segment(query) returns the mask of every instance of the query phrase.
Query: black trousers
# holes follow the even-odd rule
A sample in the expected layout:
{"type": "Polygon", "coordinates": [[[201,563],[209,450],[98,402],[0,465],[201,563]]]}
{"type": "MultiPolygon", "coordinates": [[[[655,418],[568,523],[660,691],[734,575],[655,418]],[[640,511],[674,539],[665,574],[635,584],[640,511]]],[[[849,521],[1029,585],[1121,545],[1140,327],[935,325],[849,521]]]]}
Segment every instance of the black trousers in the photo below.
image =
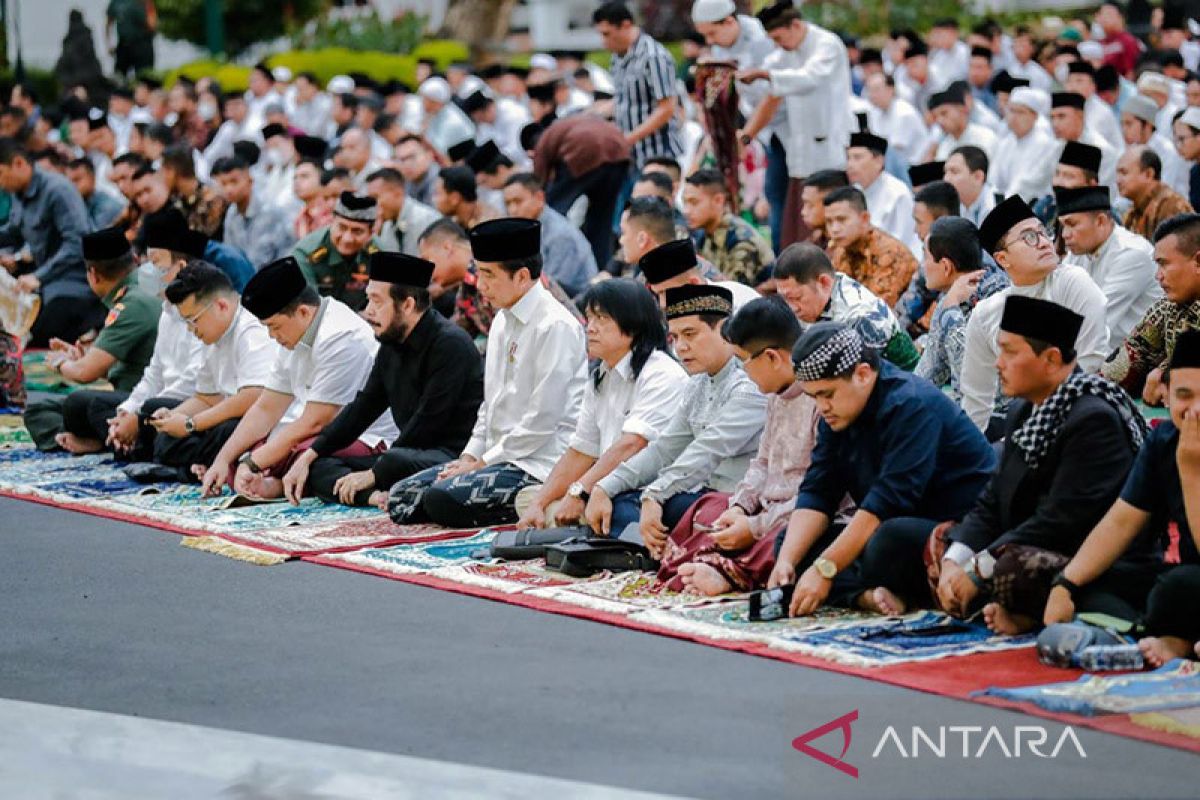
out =
{"type": "Polygon", "coordinates": [[[588,206],[581,230],[591,246],[597,265],[602,269],[610,262],[614,246],[613,221],[619,196],[630,171],[630,162],[605,164],[578,177],[573,177],[562,162],[556,165],[554,178],[546,190],[546,201],[556,211],[565,214],[579,197],[584,196],[588,198],[588,206]]]}
{"type": "Polygon", "coordinates": [[[1136,621],[1135,629],[1147,635],[1176,637],[1192,642],[1200,641],[1200,565],[1143,564],[1127,562],[1118,562],[1101,577],[1082,589],[1075,602],[1077,612],[1100,612],[1122,619],[1136,621]]]}
{"type": "Polygon", "coordinates": [[[199,482],[191,473],[191,466],[199,464],[206,466],[211,464],[220,450],[239,424],[241,418],[234,418],[223,422],[207,430],[179,438],[175,438],[162,433],[156,433],[153,442],[153,460],[158,463],[179,468],[182,477],[186,472],[186,480],[190,482],[199,482]]]}
{"type": "Polygon", "coordinates": [[[378,454],[360,457],[332,457],[318,458],[309,469],[308,491],[325,502],[334,503],[340,502],[332,489],[338,480],[352,472],[374,469],[377,480],[374,489],[360,491],[353,499],[352,506],[367,506],[371,494],[376,491],[388,491],[395,482],[429,468],[446,463],[455,458],[455,454],[447,450],[425,450],[409,448],[393,448],[378,454]],[[381,476],[386,476],[386,483],[381,482],[381,476]]]}
{"type": "Polygon", "coordinates": [[[128,398],[129,394],[125,392],[94,390],[78,390],[67,396],[63,406],[63,424],[64,430],[78,437],[104,441],[108,434],[108,420],[116,416],[118,406],[128,398]]]}
{"type": "MultiPolygon", "coordinates": [[[[923,559],[923,550],[930,534],[939,522],[918,518],[893,518],[881,524],[856,560],[835,576],[825,605],[852,608],[864,592],[880,587],[888,588],[911,606],[929,606],[931,602],[923,559]]],[[[842,524],[831,524],[827,530],[809,550],[796,569],[797,578],[824,552],[844,529],[842,524]]],[[[776,536],[776,556],[786,534],[786,528],[776,536]]]]}
{"type": "Polygon", "coordinates": [[[44,304],[31,330],[29,346],[35,348],[47,347],[51,338],[57,338],[72,343],[83,334],[92,330],[99,330],[103,325],[108,312],[100,300],[93,297],[60,297],[44,304]]]}

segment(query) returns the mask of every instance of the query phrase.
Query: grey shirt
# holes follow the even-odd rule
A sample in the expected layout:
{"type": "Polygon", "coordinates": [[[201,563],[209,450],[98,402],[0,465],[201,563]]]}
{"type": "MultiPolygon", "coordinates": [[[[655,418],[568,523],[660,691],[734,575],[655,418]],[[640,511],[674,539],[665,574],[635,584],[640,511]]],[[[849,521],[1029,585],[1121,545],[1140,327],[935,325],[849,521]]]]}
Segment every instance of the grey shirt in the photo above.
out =
{"type": "Polygon", "coordinates": [[[703,487],[731,493],[742,479],[757,449],[766,418],[767,399],[745,373],[736,357],[732,357],[716,376],[696,375],[689,379],[678,411],[658,438],[596,484],[610,497],[645,486],[641,495],[662,502],[682,492],[697,491],[703,487]]]}
{"type": "Polygon", "coordinates": [[[397,220],[384,220],[378,235],[381,249],[415,256],[419,254],[419,238],[433,223],[441,219],[441,215],[433,208],[411,197],[407,197],[397,220]]]}
{"type": "Polygon", "coordinates": [[[223,242],[241,250],[256,270],[269,263],[290,254],[297,241],[286,209],[271,204],[257,193],[253,195],[245,216],[241,213],[236,205],[230,205],[226,212],[223,242]]]}
{"type": "Polygon", "coordinates": [[[94,297],[88,285],[82,251],[82,236],[92,228],[84,200],[69,180],[56,174],[46,173],[34,166],[32,179],[25,191],[15,198],[8,222],[0,231],[0,246],[19,250],[23,245],[28,247],[36,267],[33,273],[40,282],[43,302],[48,303],[60,297],[94,297]]]}
{"type": "Polygon", "coordinates": [[[570,297],[574,297],[586,289],[597,271],[594,255],[588,242],[579,229],[560,213],[546,205],[539,218],[541,225],[541,252],[545,273],[560,284],[570,297]]]}

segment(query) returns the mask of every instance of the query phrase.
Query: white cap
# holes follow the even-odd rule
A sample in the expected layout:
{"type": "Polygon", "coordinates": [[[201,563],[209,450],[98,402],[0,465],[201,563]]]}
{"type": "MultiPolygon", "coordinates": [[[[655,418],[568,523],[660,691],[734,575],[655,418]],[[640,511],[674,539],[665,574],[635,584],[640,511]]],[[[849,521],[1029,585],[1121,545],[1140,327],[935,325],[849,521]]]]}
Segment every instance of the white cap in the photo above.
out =
{"type": "Polygon", "coordinates": [[[1101,43],[1093,40],[1089,40],[1080,42],[1077,47],[1080,55],[1084,60],[1099,60],[1104,58],[1104,49],[1101,43]]]}
{"type": "Polygon", "coordinates": [[[539,69],[553,72],[558,69],[557,59],[550,55],[543,53],[538,53],[531,56],[529,64],[531,69],[539,69]]]}
{"type": "Polygon", "coordinates": [[[1179,121],[1183,122],[1193,129],[1200,130],[1200,107],[1189,106],[1179,118],[1179,121]]]}
{"type": "Polygon", "coordinates": [[[129,119],[132,124],[152,124],[156,121],[152,113],[147,109],[135,107],[130,111],[129,119]]]}
{"type": "Polygon", "coordinates": [[[353,79],[347,75],[341,74],[332,77],[328,82],[326,89],[330,94],[348,94],[353,92],[355,88],[355,84],[353,79]]]}
{"type": "Polygon", "coordinates": [[[475,92],[479,90],[485,90],[488,88],[485,82],[477,76],[473,75],[468,75],[463,80],[457,92],[457,96],[464,99],[471,96],[475,92]]]}
{"type": "Polygon", "coordinates": [[[1163,74],[1149,71],[1142,73],[1137,82],[1137,89],[1141,92],[1154,92],[1170,94],[1171,89],[1169,80],[1163,74]]]}
{"type": "Polygon", "coordinates": [[[427,79],[418,87],[418,94],[423,98],[444,104],[450,102],[452,96],[452,92],[451,88],[445,79],[436,76],[427,79]]]}
{"type": "Polygon", "coordinates": [[[1009,106],[1018,105],[1025,107],[1041,116],[1046,116],[1050,113],[1051,99],[1045,91],[1030,87],[1015,87],[1009,96],[1009,106]]]}
{"type": "Polygon", "coordinates": [[[287,66],[277,66],[272,69],[272,76],[276,82],[287,83],[293,79],[293,73],[287,66]]]}
{"type": "Polygon", "coordinates": [[[734,0],[696,0],[692,8],[692,19],[694,23],[715,23],[733,15],[737,12],[734,0]]]}
{"type": "Polygon", "coordinates": [[[1157,126],[1157,117],[1159,113],[1159,108],[1151,99],[1142,95],[1134,95],[1126,100],[1122,106],[1121,111],[1153,126],[1157,126]]]}

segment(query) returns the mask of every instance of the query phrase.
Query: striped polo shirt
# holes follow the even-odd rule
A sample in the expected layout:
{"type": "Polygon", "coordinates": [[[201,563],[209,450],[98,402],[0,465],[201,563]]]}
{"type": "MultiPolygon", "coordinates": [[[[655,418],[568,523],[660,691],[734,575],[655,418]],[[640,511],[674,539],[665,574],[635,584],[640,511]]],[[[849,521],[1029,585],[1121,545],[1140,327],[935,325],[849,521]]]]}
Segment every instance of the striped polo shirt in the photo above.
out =
{"type": "MultiPolygon", "coordinates": [[[[675,85],[676,68],[673,56],[658,42],[643,31],[626,54],[613,56],[610,70],[615,88],[614,107],[614,120],[624,133],[629,133],[643,123],[652,113],[661,100],[676,96],[675,85]]],[[[673,116],[670,122],[633,146],[634,165],[640,170],[648,158],[659,156],[678,159],[683,151],[678,123],[673,116]]]]}

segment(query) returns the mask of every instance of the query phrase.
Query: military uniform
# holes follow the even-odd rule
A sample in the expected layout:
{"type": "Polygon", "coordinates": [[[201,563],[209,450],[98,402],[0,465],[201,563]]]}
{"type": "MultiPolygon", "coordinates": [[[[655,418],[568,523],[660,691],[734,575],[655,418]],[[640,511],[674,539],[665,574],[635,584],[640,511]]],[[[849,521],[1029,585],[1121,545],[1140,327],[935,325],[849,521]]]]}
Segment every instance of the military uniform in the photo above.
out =
{"type": "Polygon", "coordinates": [[[773,264],[774,255],[768,243],[748,221],[727,212],[711,236],[702,228],[693,234],[698,254],[713,263],[718,270],[733,280],[755,287],[768,277],[768,268],[773,264]]]}
{"type": "Polygon", "coordinates": [[[369,280],[368,263],[370,255],[382,249],[379,240],[373,236],[362,250],[349,259],[342,255],[332,244],[329,226],[310,233],[296,244],[293,254],[306,278],[324,296],[329,296],[342,302],[359,312],[366,306],[366,286],[369,280]]]}
{"type": "Polygon", "coordinates": [[[26,414],[26,423],[35,442],[44,449],[52,448],[56,435],[64,430],[86,438],[97,438],[97,430],[89,420],[110,415],[141,378],[153,355],[162,303],[139,287],[136,272],[132,272],[101,300],[109,311],[99,335],[92,345],[118,359],[108,372],[107,377],[114,387],[113,391],[84,390],[75,392],[65,398],[51,398],[31,405],[26,414]],[[98,414],[91,413],[93,408],[106,410],[98,414]]]}

